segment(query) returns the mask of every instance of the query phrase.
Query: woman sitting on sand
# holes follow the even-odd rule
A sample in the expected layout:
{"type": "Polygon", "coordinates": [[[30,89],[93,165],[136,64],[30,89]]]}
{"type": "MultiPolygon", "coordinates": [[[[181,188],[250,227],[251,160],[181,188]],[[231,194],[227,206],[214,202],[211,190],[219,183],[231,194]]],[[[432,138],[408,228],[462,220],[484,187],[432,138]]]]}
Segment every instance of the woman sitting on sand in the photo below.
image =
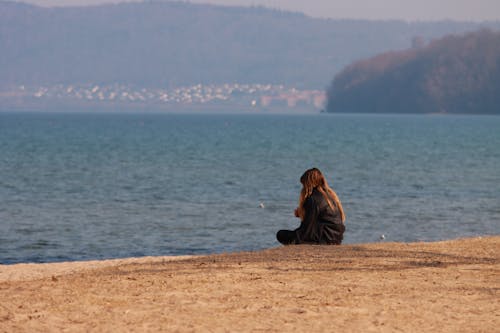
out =
{"type": "Polygon", "coordinates": [[[337,195],[328,185],[322,173],[317,168],[313,168],[306,171],[299,180],[303,186],[300,194],[299,205],[295,212],[295,216],[301,218],[301,223],[298,229],[293,230],[282,230],[278,231],[277,236],[278,241],[284,245],[295,244],[341,244],[343,239],[345,215],[340,201],[337,195]]]}

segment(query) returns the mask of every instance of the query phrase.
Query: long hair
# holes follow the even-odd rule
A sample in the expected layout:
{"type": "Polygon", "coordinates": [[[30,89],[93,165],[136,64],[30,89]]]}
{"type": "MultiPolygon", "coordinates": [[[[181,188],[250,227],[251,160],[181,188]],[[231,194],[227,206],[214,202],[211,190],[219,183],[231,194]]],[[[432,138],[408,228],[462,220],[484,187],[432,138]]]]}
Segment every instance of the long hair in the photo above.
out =
{"type": "Polygon", "coordinates": [[[313,168],[308,170],[301,176],[300,181],[302,183],[303,187],[300,193],[298,212],[299,217],[303,220],[305,213],[303,206],[305,201],[312,193],[315,188],[321,193],[329,205],[334,211],[338,210],[339,213],[343,222],[345,221],[345,214],[340,200],[334,190],[330,188],[325,178],[319,169],[313,168]]]}

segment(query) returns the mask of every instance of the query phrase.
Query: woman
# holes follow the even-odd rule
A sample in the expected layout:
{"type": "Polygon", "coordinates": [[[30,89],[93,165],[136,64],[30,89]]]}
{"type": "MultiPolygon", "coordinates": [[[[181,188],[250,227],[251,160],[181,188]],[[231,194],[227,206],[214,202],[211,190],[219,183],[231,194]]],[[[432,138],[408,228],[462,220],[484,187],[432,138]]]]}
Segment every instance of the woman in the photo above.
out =
{"type": "Polygon", "coordinates": [[[343,239],[345,215],[340,201],[337,195],[328,185],[322,173],[317,168],[313,168],[306,171],[299,180],[303,186],[300,195],[299,203],[298,207],[295,211],[295,216],[301,219],[300,227],[292,231],[290,230],[280,230],[277,234],[277,238],[279,242],[286,245],[293,244],[341,244],[343,239]]]}

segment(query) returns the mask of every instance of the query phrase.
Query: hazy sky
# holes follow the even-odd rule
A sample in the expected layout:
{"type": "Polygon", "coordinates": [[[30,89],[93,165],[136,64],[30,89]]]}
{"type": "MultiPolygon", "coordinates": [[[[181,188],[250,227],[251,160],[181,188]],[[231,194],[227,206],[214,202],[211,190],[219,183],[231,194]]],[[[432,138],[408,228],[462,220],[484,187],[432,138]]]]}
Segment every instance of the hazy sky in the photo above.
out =
{"type": "MultiPolygon", "coordinates": [[[[193,3],[207,3],[227,5],[262,5],[267,7],[302,12],[315,17],[373,19],[400,19],[412,21],[419,20],[438,20],[445,19],[481,21],[486,20],[500,20],[500,0],[189,0],[193,3]]],[[[27,2],[43,5],[78,5],[119,2],[124,0],[23,0],[27,2]]]]}

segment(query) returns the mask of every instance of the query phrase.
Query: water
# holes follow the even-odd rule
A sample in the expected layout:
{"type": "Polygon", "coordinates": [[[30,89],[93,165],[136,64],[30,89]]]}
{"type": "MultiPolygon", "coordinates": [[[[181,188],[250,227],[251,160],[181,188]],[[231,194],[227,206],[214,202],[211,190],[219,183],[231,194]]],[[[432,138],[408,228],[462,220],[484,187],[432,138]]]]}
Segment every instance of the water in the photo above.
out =
{"type": "Polygon", "coordinates": [[[321,169],[342,200],[347,214],[345,243],[375,242],[383,233],[388,241],[428,241],[498,233],[500,222],[500,117],[453,116],[339,115],[300,116],[242,115],[62,114],[30,114],[0,113],[0,263],[61,261],[153,255],[198,254],[262,249],[276,246],[275,233],[278,229],[298,227],[298,221],[293,215],[300,189],[299,178],[305,169],[315,166],[321,169]]]}

